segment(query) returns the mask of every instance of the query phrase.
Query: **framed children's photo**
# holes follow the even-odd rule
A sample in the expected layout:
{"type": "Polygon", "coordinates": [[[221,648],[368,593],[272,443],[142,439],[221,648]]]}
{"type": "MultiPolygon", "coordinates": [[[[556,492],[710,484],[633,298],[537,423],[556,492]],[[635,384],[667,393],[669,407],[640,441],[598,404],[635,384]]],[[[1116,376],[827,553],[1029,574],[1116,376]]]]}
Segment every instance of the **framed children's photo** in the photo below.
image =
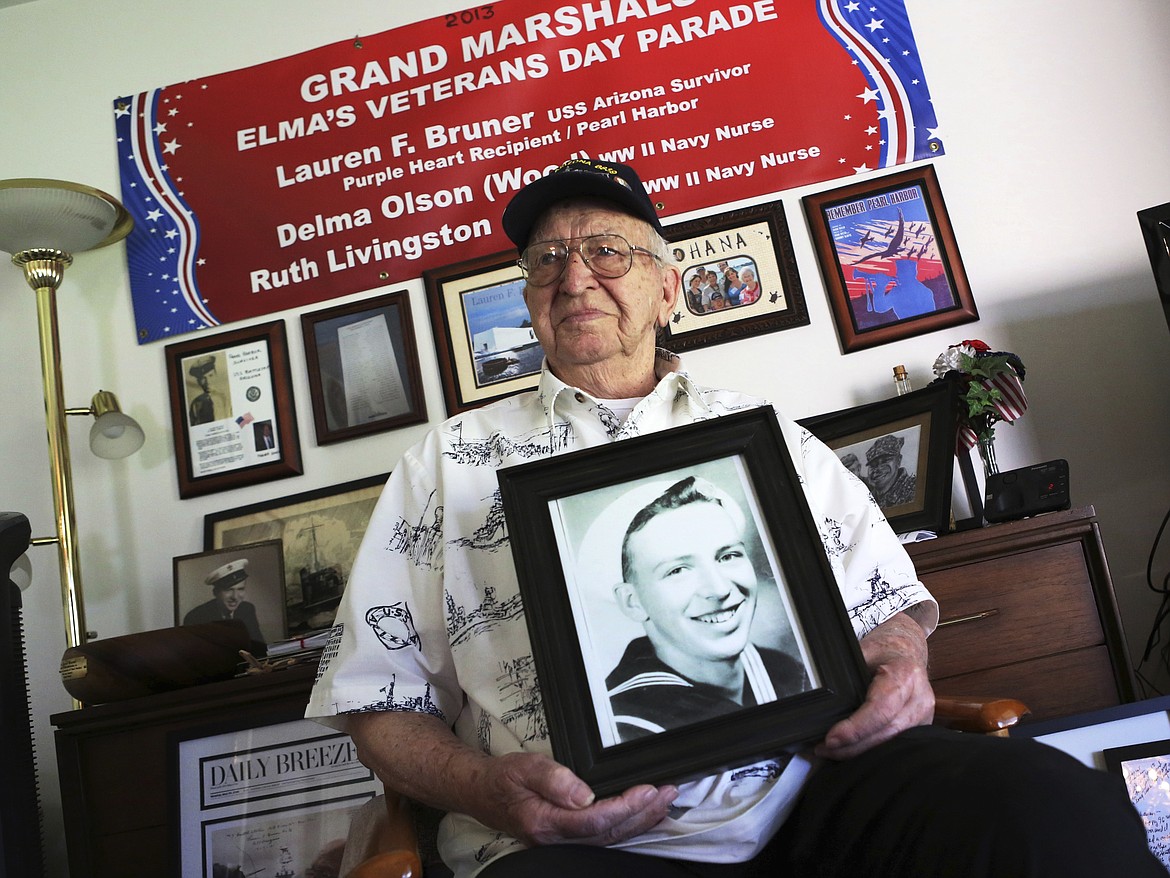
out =
{"type": "Polygon", "coordinates": [[[281,541],[277,539],[229,548],[181,556],[173,558],[175,625],[190,625],[230,619],[243,621],[253,641],[271,643],[288,638],[285,608],[283,556],[281,541]]]}
{"type": "Polygon", "coordinates": [[[773,411],[764,407],[696,424],[499,470],[499,484],[555,757],[603,795],[640,783],[669,783],[737,765],[781,760],[786,752],[819,738],[833,723],[852,712],[863,699],[867,677],[857,643],[773,411]],[[743,689],[738,697],[726,696],[729,680],[743,689]]]}
{"type": "Polygon", "coordinates": [[[301,319],[317,443],[323,445],[426,421],[427,417],[408,293],[400,291],[303,315],[301,319]]]}
{"type": "Polygon", "coordinates": [[[284,322],[277,321],[172,343],[165,348],[180,498],[187,498],[303,473],[284,322]]]}
{"type": "Polygon", "coordinates": [[[544,354],[532,328],[523,295],[524,282],[514,249],[424,272],[423,277],[427,292],[447,412],[452,415],[537,386],[544,354]]]}
{"type": "Polygon", "coordinates": [[[838,456],[842,463],[864,482],[896,533],[924,530],[943,534],[949,530],[955,453],[957,384],[948,381],[875,403],[799,420],[800,424],[828,445],[838,456]]]}
{"type": "Polygon", "coordinates": [[[927,165],[806,196],[803,202],[843,352],[847,353],[977,320],[978,314],[933,166],[927,165]]]}
{"type": "Polygon", "coordinates": [[[778,201],[667,227],[666,236],[682,274],[682,290],[667,329],[669,348],[676,352],[810,324],[782,201],[778,201]]]}

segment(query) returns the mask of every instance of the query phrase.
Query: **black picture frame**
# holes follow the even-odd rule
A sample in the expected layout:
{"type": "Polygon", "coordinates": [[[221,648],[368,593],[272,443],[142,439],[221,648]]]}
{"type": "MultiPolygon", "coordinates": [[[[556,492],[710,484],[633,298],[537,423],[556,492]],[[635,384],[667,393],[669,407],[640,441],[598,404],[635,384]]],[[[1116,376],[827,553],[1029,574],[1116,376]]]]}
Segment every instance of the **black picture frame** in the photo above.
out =
{"type": "Polygon", "coordinates": [[[682,290],[666,331],[665,346],[679,352],[810,324],[809,317],[782,200],[669,226],[664,231],[682,275],[682,290]],[[720,283],[719,300],[726,304],[718,309],[702,302],[711,296],[698,289],[691,293],[692,281],[700,282],[703,272],[719,272],[723,265],[738,271],[752,270],[758,285],[752,301],[728,302],[720,283]]]}
{"type": "Polygon", "coordinates": [[[1170,326],[1170,202],[1138,211],[1137,215],[1166,320],[1170,326]]]}
{"type": "Polygon", "coordinates": [[[247,545],[267,540],[281,540],[283,550],[285,608],[288,637],[299,637],[331,626],[361,540],[374,507],[389,476],[388,472],[297,494],[207,514],[204,518],[204,549],[210,550],[247,545]],[[318,527],[327,527],[331,533],[327,546],[316,541],[318,527]]]}
{"type": "MultiPolygon", "coordinates": [[[[951,499],[955,458],[957,389],[956,382],[944,381],[882,401],[802,419],[797,421],[835,451],[844,464],[862,478],[895,531],[899,533],[921,530],[944,533],[950,529],[951,499]],[[900,450],[907,476],[914,479],[913,498],[908,500],[900,499],[906,492],[886,488],[886,496],[875,490],[861,456],[874,449],[876,458],[882,449],[873,444],[885,437],[893,437],[900,450]],[[852,468],[849,454],[856,458],[859,469],[852,468]],[[907,466],[909,454],[914,463],[912,474],[907,466]]],[[[879,462],[875,467],[875,473],[882,469],[879,462]]]]}
{"type": "Polygon", "coordinates": [[[427,421],[427,416],[409,298],[405,291],[395,291],[373,298],[300,315],[317,442],[320,446],[427,421]]]}
{"type": "Polygon", "coordinates": [[[498,477],[554,755],[603,796],[638,783],[674,782],[769,758],[819,739],[832,724],[852,713],[864,697],[869,675],[773,410],[763,407],[700,423],[500,470],[498,477]],[[620,542],[626,525],[610,504],[636,504],[655,482],[692,477],[711,483],[737,503],[750,526],[742,529],[744,546],[764,587],[757,582],[757,608],[769,602],[772,609],[748,617],[754,641],[758,616],[764,615],[764,633],[779,652],[787,642],[806,677],[807,689],[726,713],[668,726],[646,737],[623,741],[606,694],[606,648],[625,649],[606,616],[605,592],[620,574],[620,542]],[[591,529],[604,546],[591,545],[591,529]]]}
{"type": "Polygon", "coordinates": [[[423,275],[447,413],[449,417],[538,386],[544,353],[531,329],[523,299],[524,278],[519,267],[517,250],[513,249],[424,271],[423,275]]]}
{"type": "Polygon", "coordinates": [[[281,320],[170,343],[165,349],[179,492],[181,499],[257,484],[303,473],[285,326],[281,320]]]}
{"type": "Polygon", "coordinates": [[[926,165],[804,196],[803,203],[843,354],[975,321],[979,317],[934,167],[926,165]],[[874,305],[874,296],[884,297],[874,305]]]}
{"type": "Polygon", "coordinates": [[[1170,822],[1170,798],[1165,791],[1170,779],[1170,738],[1149,742],[1102,750],[1102,754],[1107,770],[1121,777],[1125,784],[1128,796],[1146,828],[1148,845],[1151,851],[1166,868],[1170,869],[1170,839],[1165,828],[1170,822]]]}

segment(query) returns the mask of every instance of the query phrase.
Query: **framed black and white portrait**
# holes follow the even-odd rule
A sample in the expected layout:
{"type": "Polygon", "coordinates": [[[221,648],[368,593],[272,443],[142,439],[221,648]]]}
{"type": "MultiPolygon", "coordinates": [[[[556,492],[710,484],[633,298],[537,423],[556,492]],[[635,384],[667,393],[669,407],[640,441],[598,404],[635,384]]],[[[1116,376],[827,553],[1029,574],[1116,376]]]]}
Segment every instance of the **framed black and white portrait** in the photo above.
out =
{"type": "Polygon", "coordinates": [[[816,739],[861,703],[865,676],[858,646],[772,409],[767,407],[499,471],[499,480],[555,756],[603,795],[641,782],[664,783],[770,757],[816,739]]]}

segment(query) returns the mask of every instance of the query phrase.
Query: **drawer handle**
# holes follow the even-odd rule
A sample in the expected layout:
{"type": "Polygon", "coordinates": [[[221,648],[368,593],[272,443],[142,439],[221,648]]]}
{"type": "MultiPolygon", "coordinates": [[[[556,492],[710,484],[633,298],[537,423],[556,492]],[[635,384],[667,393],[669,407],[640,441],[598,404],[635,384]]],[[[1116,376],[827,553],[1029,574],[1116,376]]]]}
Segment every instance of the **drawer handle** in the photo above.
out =
{"type": "Polygon", "coordinates": [[[977,613],[943,620],[938,623],[937,628],[953,625],[972,622],[998,615],[999,611],[997,607],[977,613]]]}

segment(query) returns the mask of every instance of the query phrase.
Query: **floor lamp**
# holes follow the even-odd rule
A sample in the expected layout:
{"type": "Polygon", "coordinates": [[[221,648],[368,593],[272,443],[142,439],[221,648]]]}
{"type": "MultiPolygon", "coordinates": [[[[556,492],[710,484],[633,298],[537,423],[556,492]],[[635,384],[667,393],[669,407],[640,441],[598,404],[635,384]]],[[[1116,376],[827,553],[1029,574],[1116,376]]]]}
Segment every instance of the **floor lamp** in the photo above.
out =
{"type": "Polygon", "coordinates": [[[10,253],[36,295],[43,386],[56,527],[56,536],[32,539],[33,544],[57,544],[67,643],[68,647],[81,645],[87,640],[79,554],[77,543],[70,456],[66,423],[66,415],[91,415],[96,418],[90,439],[94,452],[103,457],[125,457],[143,445],[144,433],[134,420],[121,413],[113,393],[98,391],[88,408],[66,408],[63,402],[56,297],[65,269],[72,264],[74,254],[102,247],[123,239],[134,225],[131,216],[117,200],[104,192],[79,184],[47,179],[16,179],[0,181],[0,251],[10,253]]]}

